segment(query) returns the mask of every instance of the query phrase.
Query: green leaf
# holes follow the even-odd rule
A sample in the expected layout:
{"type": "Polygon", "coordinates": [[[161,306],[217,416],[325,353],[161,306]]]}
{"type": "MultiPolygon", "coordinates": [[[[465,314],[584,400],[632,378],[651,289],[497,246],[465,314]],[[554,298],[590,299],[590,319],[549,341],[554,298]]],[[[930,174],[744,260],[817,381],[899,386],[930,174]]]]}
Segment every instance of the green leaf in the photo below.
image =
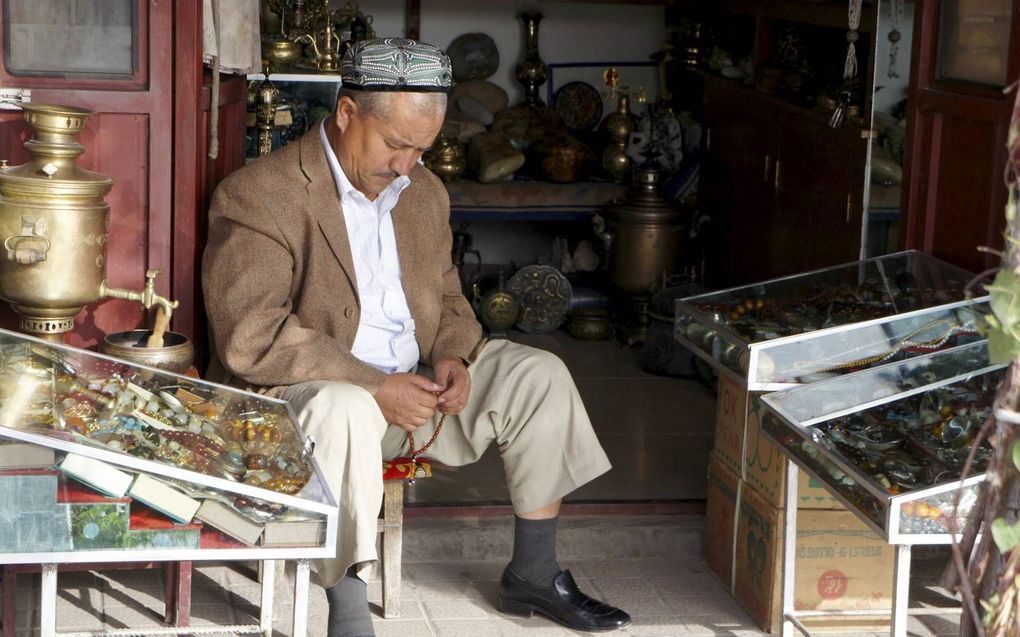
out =
{"type": "Polygon", "coordinates": [[[992,523],[991,530],[994,541],[1002,554],[1006,554],[1020,543],[1020,525],[1011,525],[1001,518],[997,518],[992,523]]]}
{"type": "Polygon", "coordinates": [[[987,320],[990,358],[997,362],[1006,362],[1020,355],[1020,281],[1011,270],[999,270],[993,283],[987,286],[990,297],[989,303],[993,314],[987,320]]]}
{"type": "Polygon", "coordinates": [[[1011,451],[1012,457],[1013,462],[1015,467],[1020,471],[1020,440],[1013,442],[1011,451]]]}
{"type": "Polygon", "coordinates": [[[1015,358],[1020,355],[1020,341],[1007,334],[1002,330],[997,328],[993,328],[989,325],[987,331],[989,360],[994,364],[1011,362],[1015,358]]]}

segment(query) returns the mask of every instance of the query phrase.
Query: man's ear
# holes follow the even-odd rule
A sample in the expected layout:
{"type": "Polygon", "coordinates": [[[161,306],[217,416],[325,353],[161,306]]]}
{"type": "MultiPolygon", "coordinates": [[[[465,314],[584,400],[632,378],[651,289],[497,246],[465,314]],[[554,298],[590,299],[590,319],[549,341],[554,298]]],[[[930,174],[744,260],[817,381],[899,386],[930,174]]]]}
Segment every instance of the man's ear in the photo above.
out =
{"type": "Polygon", "coordinates": [[[334,112],[335,124],[340,131],[344,132],[350,123],[351,119],[357,115],[358,107],[356,102],[348,96],[342,96],[338,99],[336,111],[334,112]]]}

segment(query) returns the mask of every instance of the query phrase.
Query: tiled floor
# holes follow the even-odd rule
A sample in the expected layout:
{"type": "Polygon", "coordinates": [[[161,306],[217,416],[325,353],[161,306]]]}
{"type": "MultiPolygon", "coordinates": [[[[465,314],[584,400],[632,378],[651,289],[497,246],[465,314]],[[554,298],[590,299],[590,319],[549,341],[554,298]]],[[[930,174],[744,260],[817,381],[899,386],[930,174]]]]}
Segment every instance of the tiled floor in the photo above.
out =
{"type": "MultiPolygon", "coordinates": [[[[611,471],[581,488],[566,500],[574,502],[613,502],[704,500],[708,457],[712,446],[715,411],[714,389],[703,382],[653,375],[642,370],[638,363],[638,349],[625,347],[613,341],[589,342],[575,340],[563,332],[535,336],[512,331],[511,337],[517,341],[554,352],[563,359],[572,373],[595,429],[614,467],[611,471]]],[[[408,502],[424,504],[504,503],[509,501],[501,463],[495,450],[490,450],[475,464],[451,470],[438,471],[432,479],[418,483],[408,495],[408,502]]]]}
{"type": "MultiPolygon", "coordinates": [[[[515,339],[559,353],[571,369],[601,441],[615,468],[572,495],[570,502],[628,503],[597,517],[565,515],[561,521],[558,548],[562,567],[570,568],[585,591],[625,608],[634,618],[634,625],[612,634],[621,637],[754,636],[763,635],[701,562],[704,518],[700,515],[634,515],[635,503],[661,503],[637,506],[637,510],[696,510],[705,493],[705,473],[713,435],[714,391],[702,382],[647,375],[637,364],[637,351],[610,342],[584,343],[560,333],[552,336],[517,335],[515,339]],[[676,501],[696,501],[692,508],[676,501]]],[[[375,619],[378,637],[564,637],[575,633],[539,617],[526,619],[503,616],[495,609],[499,576],[511,553],[512,523],[508,510],[497,516],[457,506],[460,517],[449,518],[450,509],[418,505],[405,520],[403,584],[400,619],[375,619]]],[[[58,628],[67,632],[157,626],[162,615],[162,583],[154,571],[111,571],[100,573],[69,573],[59,577],[58,628]]],[[[196,564],[193,588],[192,625],[256,623],[259,589],[252,564],[196,564]]],[[[438,471],[433,479],[418,482],[407,494],[411,505],[504,503],[508,500],[498,456],[491,452],[473,466],[438,471]]],[[[953,600],[929,583],[945,561],[937,551],[928,560],[915,559],[912,599],[925,605],[954,606],[953,600]]],[[[38,634],[38,576],[22,575],[17,621],[18,637],[38,634]]],[[[938,637],[958,634],[954,616],[911,620],[911,637],[938,637]]],[[[291,571],[277,587],[275,635],[291,635],[291,571]]],[[[308,618],[310,635],[325,635],[326,599],[313,577],[308,618]]],[[[368,591],[380,616],[381,583],[373,580],[368,591]]]]}

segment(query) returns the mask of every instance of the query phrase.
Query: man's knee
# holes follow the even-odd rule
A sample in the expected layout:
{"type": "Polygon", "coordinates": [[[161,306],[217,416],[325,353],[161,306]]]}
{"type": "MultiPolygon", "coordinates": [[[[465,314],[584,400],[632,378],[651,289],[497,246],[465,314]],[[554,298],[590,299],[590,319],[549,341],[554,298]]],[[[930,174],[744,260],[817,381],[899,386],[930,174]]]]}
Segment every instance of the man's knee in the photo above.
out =
{"type": "Polygon", "coordinates": [[[314,394],[308,398],[300,409],[302,418],[305,422],[306,427],[312,424],[309,420],[320,421],[325,429],[333,434],[339,429],[350,431],[356,429],[364,431],[373,424],[380,431],[385,430],[385,421],[373,395],[363,388],[352,384],[330,382],[318,384],[314,387],[314,394]],[[307,417],[312,414],[316,415],[311,418],[307,417]]]}

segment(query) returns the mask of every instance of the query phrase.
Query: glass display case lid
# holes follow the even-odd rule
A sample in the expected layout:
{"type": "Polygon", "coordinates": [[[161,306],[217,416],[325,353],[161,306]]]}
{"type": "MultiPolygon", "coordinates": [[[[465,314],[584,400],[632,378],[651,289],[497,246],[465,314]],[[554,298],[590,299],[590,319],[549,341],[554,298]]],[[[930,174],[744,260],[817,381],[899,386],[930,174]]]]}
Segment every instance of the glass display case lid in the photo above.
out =
{"type": "Polygon", "coordinates": [[[689,297],[676,302],[676,337],[718,368],[739,375],[754,390],[773,390],[824,379],[977,339],[975,305],[988,301],[983,289],[971,296],[968,286],[974,275],[962,269],[918,251],[907,251],[736,288],[689,297]]]}
{"type": "Polygon", "coordinates": [[[304,511],[323,514],[335,520],[337,503],[313,456],[314,441],[305,436],[288,404],[284,401],[0,329],[0,437],[31,443],[119,467],[150,474],[199,489],[208,488],[304,511]]]}
{"type": "Polygon", "coordinates": [[[951,517],[958,528],[966,514],[955,509],[956,491],[962,490],[964,506],[973,506],[973,485],[981,481],[992,449],[977,433],[990,414],[1007,365],[989,363],[986,343],[978,342],[763,396],[766,409],[761,425],[790,458],[820,480],[864,520],[893,541],[902,542],[907,535],[912,543],[938,543],[949,540],[951,517]]]}

